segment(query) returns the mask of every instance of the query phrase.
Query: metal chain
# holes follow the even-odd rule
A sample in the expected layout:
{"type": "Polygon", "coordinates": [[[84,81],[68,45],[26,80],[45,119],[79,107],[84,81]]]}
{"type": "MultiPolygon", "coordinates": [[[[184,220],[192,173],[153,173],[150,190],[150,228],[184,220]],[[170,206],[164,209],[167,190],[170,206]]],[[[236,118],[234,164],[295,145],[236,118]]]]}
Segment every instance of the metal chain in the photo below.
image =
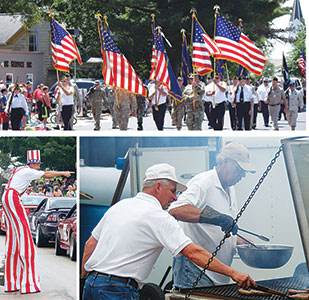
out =
{"type": "Polygon", "coordinates": [[[233,223],[224,236],[224,237],[214,251],[198,277],[196,279],[192,286],[185,296],[185,300],[189,300],[191,295],[193,291],[196,287],[198,283],[201,279],[205,272],[209,267],[209,266],[214,259],[218,252],[221,248],[227,238],[230,237],[230,233],[233,229],[235,225],[236,224],[243,213],[261,185],[264,181],[270,171],[280,155],[283,149],[283,145],[280,145],[280,146],[274,157],[269,164],[263,174],[245,202],[233,222],[233,223]]]}

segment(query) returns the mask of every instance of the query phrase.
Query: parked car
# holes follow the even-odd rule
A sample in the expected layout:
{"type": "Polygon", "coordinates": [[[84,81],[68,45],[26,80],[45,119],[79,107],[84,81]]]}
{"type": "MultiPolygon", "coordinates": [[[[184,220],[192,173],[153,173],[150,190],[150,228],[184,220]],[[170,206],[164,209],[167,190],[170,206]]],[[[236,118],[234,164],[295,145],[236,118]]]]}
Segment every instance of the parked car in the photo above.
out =
{"type": "Polygon", "coordinates": [[[68,197],[49,197],[51,198],[44,199],[36,209],[34,212],[28,215],[32,237],[34,238],[35,242],[38,247],[42,247],[48,245],[49,242],[54,242],[57,222],[62,218],[66,216],[69,211],[76,202],[76,198],[68,197]]]}
{"type": "MultiPolygon", "coordinates": [[[[31,213],[35,211],[35,210],[42,201],[47,198],[46,196],[36,195],[24,195],[20,198],[22,199],[22,203],[26,211],[27,216],[31,213]]],[[[1,202],[0,212],[1,234],[5,234],[6,230],[5,216],[3,211],[2,204],[1,202]]]]}
{"type": "Polygon", "coordinates": [[[66,255],[67,251],[69,251],[69,256],[72,261],[76,261],[76,243],[77,237],[76,239],[77,219],[77,214],[76,203],[71,209],[66,216],[58,221],[56,230],[55,239],[55,255],[66,255]]]}

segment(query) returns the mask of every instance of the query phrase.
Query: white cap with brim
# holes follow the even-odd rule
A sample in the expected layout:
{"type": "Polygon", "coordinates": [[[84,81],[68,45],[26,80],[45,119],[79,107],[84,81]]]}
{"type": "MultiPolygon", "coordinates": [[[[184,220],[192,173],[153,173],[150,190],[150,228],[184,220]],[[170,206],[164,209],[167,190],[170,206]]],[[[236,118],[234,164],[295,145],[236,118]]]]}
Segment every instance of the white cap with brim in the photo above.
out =
{"type": "Polygon", "coordinates": [[[227,144],[221,149],[221,154],[225,157],[229,158],[237,162],[240,167],[244,170],[253,173],[257,172],[256,171],[250,163],[249,154],[249,152],[247,148],[243,145],[237,142],[231,142],[227,144]]]}
{"type": "Polygon", "coordinates": [[[163,163],[161,164],[157,164],[152,166],[147,169],[145,173],[144,182],[148,180],[154,180],[165,179],[170,180],[176,183],[176,187],[179,192],[184,192],[187,188],[184,184],[180,183],[177,179],[175,168],[168,164],[163,163]]]}

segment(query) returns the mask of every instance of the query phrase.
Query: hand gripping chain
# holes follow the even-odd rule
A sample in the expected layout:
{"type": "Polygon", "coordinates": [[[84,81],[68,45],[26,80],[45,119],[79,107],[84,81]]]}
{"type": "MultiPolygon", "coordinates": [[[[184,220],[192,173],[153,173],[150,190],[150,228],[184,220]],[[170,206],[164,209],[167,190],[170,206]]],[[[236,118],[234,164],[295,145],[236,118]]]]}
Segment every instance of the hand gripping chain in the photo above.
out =
{"type": "Polygon", "coordinates": [[[269,164],[261,177],[257,183],[244,204],[237,215],[237,216],[234,220],[232,225],[229,229],[224,236],[224,237],[214,251],[198,277],[196,279],[191,288],[187,293],[185,297],[185,300],[189,300],[191,294],[196,287],[198,283],[207,269],[209,268],[209,266],[218,252],[220,250],[226,239],[226,238],[230,237],[230,233],[232,230],[234,226],[238,221],[247,207],[250,202],[253,198],[257,191],[260,187],[264,180],[267,176],[280,155],[283,149],[283,145],[280,145],[280,146],[274,157],[269,164]]]}

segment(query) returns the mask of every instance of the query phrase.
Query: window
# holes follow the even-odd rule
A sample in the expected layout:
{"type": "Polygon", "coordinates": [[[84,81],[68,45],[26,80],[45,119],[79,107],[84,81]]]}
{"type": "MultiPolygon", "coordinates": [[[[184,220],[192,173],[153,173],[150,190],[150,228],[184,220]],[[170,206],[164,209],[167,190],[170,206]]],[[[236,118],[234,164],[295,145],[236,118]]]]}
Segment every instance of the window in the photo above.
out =
{"type": "Polygon", "coordinates": [[[29,46],[29,51],[32,52],[34,51],[38,51],[37,46],[37,38],[35,34],[29,34],[28,44],[29,46]]]}

